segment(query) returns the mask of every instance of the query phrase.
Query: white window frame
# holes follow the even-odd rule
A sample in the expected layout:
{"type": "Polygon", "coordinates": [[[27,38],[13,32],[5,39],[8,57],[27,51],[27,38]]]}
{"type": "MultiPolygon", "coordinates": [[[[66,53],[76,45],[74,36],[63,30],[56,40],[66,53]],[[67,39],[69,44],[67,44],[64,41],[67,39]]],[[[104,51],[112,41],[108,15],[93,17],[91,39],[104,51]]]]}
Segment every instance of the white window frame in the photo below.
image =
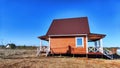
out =
{"type": "Polygon", "coordinates": [[[84,47],[84,37],[76,37],[75,39],[76,43],[76,47],[84,47]],[[77,45],[77,39],[80,39],[78,38],[82,39],[82,45],[77,45]]]}

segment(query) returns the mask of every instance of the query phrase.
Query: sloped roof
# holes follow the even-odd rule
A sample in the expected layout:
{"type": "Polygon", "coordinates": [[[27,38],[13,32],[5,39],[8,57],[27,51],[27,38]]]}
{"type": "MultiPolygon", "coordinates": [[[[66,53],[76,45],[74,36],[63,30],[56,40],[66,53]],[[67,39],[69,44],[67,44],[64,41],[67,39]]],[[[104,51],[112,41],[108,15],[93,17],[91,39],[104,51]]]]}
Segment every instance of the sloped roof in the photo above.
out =
{"type": "Polygon", "coordinates": [[[46,35],[60,35],[63,34],[61,35],[68,34],[89,34],[90,32],[88,21],[87,17],[81,17],[79,18],[73,18],[61,19],[57,19],[53,20],[53,21],[46,35]]]}
{"type": "Polygon", "coordinates": [[[87,17],[82,17],[78,18],[73,18],[59,19],[54,19],[47,33],[45,34],[47,35],[37,37],[44,40],[49,40],[49,36],[58,36],[56,37],[61,36],[70,36],[73,35],[71,36],[75,35],[76,36],[80,34],[83,35],[81,34],[85,35],[84,34],[88,35],[88,40],[91,41],[95,41],[105,37],[107,35],[101,34],[91,33],[89,28],[88,19],[87,17]]]}

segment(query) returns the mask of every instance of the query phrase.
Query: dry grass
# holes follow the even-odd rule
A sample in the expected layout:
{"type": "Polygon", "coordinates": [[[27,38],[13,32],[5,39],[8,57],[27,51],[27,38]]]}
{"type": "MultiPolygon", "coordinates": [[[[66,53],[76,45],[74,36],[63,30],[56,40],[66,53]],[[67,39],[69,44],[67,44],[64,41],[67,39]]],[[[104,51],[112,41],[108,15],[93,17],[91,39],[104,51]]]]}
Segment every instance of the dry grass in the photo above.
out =
{"type": "Polygon", "coordinates": [[[31,50],[17,49],[0,49],[0,58],[2,58],[7,59],[5,58],[9,59],[14,58],[19,58],[30,57],[35,56],[36,52],[36,50],[31,50]]]}
{"type": "Polygon", "coordinates": [[[18,50],[1,50],[0,53],[1,58],[0,59],[0,68],[119,68],[120,66],[120,60],[114,60],[98,59],[94,59],[80,58],[64,57],[35,57],[36,51],[37,50],[20,50],[16,49],[18,50]],[[6,58],[3,58],[4,57],[6,58]]]}

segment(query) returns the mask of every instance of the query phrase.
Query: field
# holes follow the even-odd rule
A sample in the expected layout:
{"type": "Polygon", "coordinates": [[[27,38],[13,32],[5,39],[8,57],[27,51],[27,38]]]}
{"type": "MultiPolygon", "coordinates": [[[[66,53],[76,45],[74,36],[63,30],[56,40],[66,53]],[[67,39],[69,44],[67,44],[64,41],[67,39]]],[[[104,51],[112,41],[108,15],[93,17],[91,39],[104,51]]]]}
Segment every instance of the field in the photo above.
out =
{"type": "Polygon", "coordinates": [[[0,49],[0,68],[120,68],[120,62],[119,58],[118,60],[111,60],[103,59],[87,58],[83,57],[85,58],[76,57],[72,58],[74,57],[65,57],[61,56],[63,57],[58,56],[56,57],[57,56],[51,57],[47,57],[41,56],[43,57],[38,57],[34,56],[36,55],[36,50],[32,50],[18,49],[13,50],[9,49],[0,49]]]}

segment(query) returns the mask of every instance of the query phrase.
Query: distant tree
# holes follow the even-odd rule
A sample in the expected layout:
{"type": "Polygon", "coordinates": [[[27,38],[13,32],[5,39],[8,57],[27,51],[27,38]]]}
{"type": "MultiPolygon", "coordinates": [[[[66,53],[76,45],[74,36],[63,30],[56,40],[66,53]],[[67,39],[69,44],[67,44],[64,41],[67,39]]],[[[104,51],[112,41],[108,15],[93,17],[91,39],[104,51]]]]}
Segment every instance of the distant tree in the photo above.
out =
{"type": "Polygon", "coordinates": [[[3,45],[0,46],[3,48],[5,48],[5,46],[3,45]]]}
{"type": "Polygon", "coordinates": [[[24,45],[23,48],[26,48],[26,45],[24,45]]]}

